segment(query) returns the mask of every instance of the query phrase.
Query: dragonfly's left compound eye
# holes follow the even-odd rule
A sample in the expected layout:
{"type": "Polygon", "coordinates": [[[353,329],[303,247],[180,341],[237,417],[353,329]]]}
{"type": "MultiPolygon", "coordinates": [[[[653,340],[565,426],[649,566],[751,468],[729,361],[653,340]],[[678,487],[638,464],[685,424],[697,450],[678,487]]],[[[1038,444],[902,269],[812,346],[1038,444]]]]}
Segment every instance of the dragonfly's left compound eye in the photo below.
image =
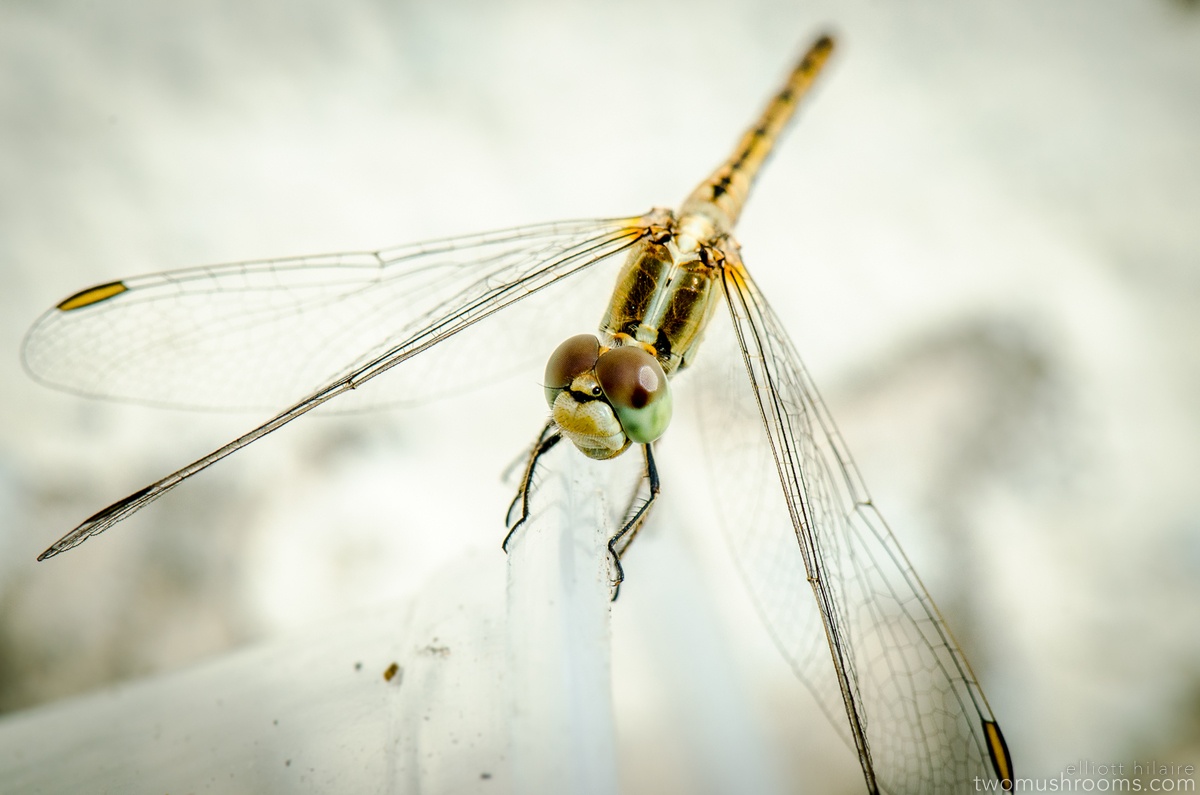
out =
{"type": "Polygon", "coordinates": [[[644,444],[654,441],[664,433],[672,415],[673,402],[667,377],[658,361],[641,347],[627,346],[612,349],[601,355],[595,365],[596,376],[607,399],[614,409],[627,437],[635,443],[644,444]]]}
{"type": "Polygon", "coordinates": [[[570,385],[576,377],[595,368],[600,352],[599,340],[593,334],[580,334],[567,339],[553,352],[547,363],[544,379],[545,396],[549,405],[553,407],[558,394],[570,385]]]}

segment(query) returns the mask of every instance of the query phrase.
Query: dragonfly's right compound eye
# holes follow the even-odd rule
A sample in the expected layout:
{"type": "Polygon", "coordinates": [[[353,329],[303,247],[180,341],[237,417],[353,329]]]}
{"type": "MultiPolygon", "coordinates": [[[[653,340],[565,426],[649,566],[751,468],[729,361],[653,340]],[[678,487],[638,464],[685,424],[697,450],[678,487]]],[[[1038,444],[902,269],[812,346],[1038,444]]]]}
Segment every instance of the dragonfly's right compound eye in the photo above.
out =
{"type": "Polygon", "coordinates": [[[609,350],[599,357],[596,367],[596,376],[607,400],[612,406],[627,437],[634,443],[647,444],[659,438],[665,431],[672,415],[672,396],[668,380],[659,362],[641,347],[625,346],[609,350]]]}
{"type": "Polygon", "coordinates": [[[550,357],[545,370],[544,387],[547,403],[553,407],[558,394],[568,387],[576,377],[593,369],[600,355],[600,345],[598,340],[593,334],[581,334],[572,337],[560,344],[550,357]]]}

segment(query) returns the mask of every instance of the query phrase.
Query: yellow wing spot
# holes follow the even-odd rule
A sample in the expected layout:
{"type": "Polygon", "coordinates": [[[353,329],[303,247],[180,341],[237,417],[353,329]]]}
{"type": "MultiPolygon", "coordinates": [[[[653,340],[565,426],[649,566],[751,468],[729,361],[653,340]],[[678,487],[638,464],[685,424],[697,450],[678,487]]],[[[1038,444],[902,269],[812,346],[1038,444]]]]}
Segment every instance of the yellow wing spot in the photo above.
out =
{"type": "Polygon", "coordinates": [[[91,305],[107,299],[124,292],[128,289],[122,282],[118,281],[95,286],[82,291],[64,300],[57,305],[58,310],[70,311],[91,305]]]}
{"type": "Polygon", "coordinates": [[[1011,758],[1008,751],[1006,743],[997,723],[985,720],[982,722],[994,769],[1005,791],[1010,791],[1012,787],[1013,773],[1011,758]]]}

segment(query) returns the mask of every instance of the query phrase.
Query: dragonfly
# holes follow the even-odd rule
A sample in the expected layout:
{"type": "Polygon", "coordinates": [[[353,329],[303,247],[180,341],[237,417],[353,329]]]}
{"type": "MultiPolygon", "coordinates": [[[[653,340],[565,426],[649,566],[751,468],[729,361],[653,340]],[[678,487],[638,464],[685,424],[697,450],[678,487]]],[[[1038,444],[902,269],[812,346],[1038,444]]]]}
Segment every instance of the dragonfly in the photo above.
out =
{"type": "Polygon", "coordinates": [[[1013,764],[1003,735],[972,670],[940,612],[872,500],[846,445],[784,328],[742,261],[733,229],[760,169],[835,48],[830,35],[814,42],[726,161],[688,196],[677,212],[659,208],[637,217],[541,224],[377,250],[184,268],[98,284],[65,299],[38,318],[22,344],[27,372],[43,384],[81,394],[171,407],[272,410],[273,417],[218,449],[94,514],[43,552],[38,560],[51,558],[106,530],[225,457],[317,408],[351,410],[429,400],[493,381],[546,355],[546,339],[567,339],[551,353],[542,382],[550,416],[529,453],[516,497],[508,510],[505,546],[530,515],[538,467],[564,438],[590,459],[608,460],[638,447],[646,465],[623,524],[609,542],[615,593],[623,577],[620,561],[650,513],[661,486],[653,448],[671,424],[675,380],[694,391],[705,449],[712,465],[712,497],[738,569],[776,645],[856,755],[869,793],[956,793],[1012,787],[1013,764]],[[579,313],[564,310],[572,296],[609,296],[597,333],[576,333],[579,313]]]}

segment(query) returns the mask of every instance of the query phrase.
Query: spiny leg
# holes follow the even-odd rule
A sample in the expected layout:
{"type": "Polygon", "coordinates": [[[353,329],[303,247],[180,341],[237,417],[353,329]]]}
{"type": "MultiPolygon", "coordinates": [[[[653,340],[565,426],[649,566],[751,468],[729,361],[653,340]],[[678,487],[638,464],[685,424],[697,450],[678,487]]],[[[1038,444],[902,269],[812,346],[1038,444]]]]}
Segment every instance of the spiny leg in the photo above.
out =
{"type": "Polygon", "coordinates": [[[510,528],[502,543],[502,548],[507,554],[507,545],[516,531],[530,516],[530,500],[534,476],[538,460],[561,440],[562,436],[555,423],[551,420],[545,425],[531,449],[523,477],[517,492],[506,514],[506,524],[510,528]],[[519,502],[521,509],[520,516],[514,524],[512,515],[519,502]]]}
{"type": "MultiPolygon", "coordinates": [[[[624,578],[623,568],[620,562],[620,558],[630,546],[647,519],[650,511],[660,492],[660,482],[653,456],[651,443],[642,445],[646,464],[646,478],[649,484],[649,496],[617,533],[609,539],[607,547],[616,570],[612,600],[615,601],[619,595],[620,586],[624,578]],[[616,547],[620,544],[619,551],[616,547]]],[[[635,489],[631,504],[637,500],[640,485],[639,481],[639,487],[635,489]]]]}

